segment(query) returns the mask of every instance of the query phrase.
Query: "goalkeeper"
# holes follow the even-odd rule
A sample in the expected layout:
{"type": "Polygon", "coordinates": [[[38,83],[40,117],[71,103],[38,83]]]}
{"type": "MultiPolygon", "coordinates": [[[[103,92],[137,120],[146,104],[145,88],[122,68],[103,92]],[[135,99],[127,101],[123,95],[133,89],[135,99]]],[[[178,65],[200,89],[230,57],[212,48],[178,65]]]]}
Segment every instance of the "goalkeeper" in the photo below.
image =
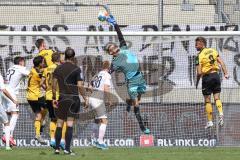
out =
{"type": "Polygon", "coordinates": [[[110,55],[113,56],[112,64],[110,72],[111,73],[114,71],[119,71],[124,73],[126,82],[127,84],[128,96],[129,94],[130,99],[126,100],[127,102],[127,111],[129,112],[131,108],[131,106],[134,106],[134,112],[138,122],[141,130],[146,134],[150,134],[150,130],[144,126],[141,115],[140,116],[139,102],[140,104],[141,95],[145,93],[146,87],[146,83],[140,70],[140,66],[136,55],[127,48],[126,41],[125,41],[120,29],[114,17],[110,14],[107,18],[106,21],[114,27],[117,33],[120,44],[120,46],[116,45],[115,43],[109,42],[105,47],[106,52],[110,55]]]}

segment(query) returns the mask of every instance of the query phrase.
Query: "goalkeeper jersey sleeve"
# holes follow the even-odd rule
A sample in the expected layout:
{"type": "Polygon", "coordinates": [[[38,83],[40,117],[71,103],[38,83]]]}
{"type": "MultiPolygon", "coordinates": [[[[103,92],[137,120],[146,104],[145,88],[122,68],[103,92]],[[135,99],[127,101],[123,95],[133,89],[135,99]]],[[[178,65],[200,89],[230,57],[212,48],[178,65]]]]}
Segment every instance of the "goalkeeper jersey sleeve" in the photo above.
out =
{"type": "Polygon", "coordinates": [[[120,48],[125,48],[126,50],[127,47],[126,42],[123,36],[118,24],[115,24],[114,26],[115,30],[117,33],[120,44],[120,48]]]}

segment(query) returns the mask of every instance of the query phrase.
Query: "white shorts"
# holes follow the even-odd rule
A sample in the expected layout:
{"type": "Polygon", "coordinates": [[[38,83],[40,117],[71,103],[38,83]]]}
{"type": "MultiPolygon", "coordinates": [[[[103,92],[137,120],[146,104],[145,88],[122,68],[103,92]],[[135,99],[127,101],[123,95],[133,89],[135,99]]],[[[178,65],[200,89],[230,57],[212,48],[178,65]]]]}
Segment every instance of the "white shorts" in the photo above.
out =
{"type": "Polygon", "coordinates": [[[1,103],[0,106],[0,122],[4,124],[7,123],[8,123],[8,117],[6,112],[5,111],[3,106],[2,105],[1,103]]]}
{"type": "MultiPolygon", "coordinates": [[[[19,109],[17,105],[15,104],[7,97],[2,93],[2,104],[5,109],[6,112],[10,112],[19,111],[19,109]]],[[[7,87],[6,88],[8,92],[9,92],[13,99],[17,100],[16,93],[15,95],[14,90],[7,87]]]]}
{"type": "Polygon", "coordinates": [[[92,109],[96,111],[96,117],[94,118],[98,119],[107,118],[106,111],[106,109],[104,101],[96,98],[90,97],[89,100],[89,104],[92,108],[92,109]]]}

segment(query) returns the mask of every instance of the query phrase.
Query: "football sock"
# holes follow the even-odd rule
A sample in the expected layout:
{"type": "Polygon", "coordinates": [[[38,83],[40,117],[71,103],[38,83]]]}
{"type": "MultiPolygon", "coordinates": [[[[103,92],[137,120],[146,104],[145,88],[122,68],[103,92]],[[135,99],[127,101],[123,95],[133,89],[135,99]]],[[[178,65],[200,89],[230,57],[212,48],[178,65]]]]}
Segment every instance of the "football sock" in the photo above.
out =
{"type": "Polygon", "coordinates": [[[60,147],[60,143],[62,135],[62,128],[61,127],[57,127],[56,129],[55,136],[56,145],[56,149],[59,149],[60,147]]]}
{"type": "Polygon", "coordinates": [[[138,106],[135,106],[134,108],[134,112],[138,122],[141,130],[144,131],[146,130],[144,129],[146,129],[142,120],[142,118],[140,114],[140,110],[138,106]]]}
{"type": "Polygon", "coordinates": [[[212,121],[213,117],[212,118],[213,107],[212,109],[212,104],[208,102],[207,101],[205,105],[207,117],[208,121],[212,121]]]}
{"type": "Polygon", "coordinates": [[[18,114],[12,114],[10,121],[10,135],[13,135],[13,132],[15,128],[17,122],[18,116],[18,114]]]}
{"type": "Polygon", "coordinates": [[[39,138],[40,134],[41,122],[39,120],[35,120],[34,124],[35,128],[35,132],[37,138],[38,136],[39,138]]]}
{"type": "Polygon", "coordinates": [[[55,138],[56,124],[56,122],[51,121],[50,124],[49,129],[51,130],[49,131],[51,140],[54,140],[55,138]]]}
{"type": "Polygon", "coordinates": [[[103,139],[105,134],[106,128],[107,125],[102,123],[101,123],[99,127],[99,135],[98,142],[101,144],[105,143],[103,141],[103,139]]]}
{"type": "Polygon", "coordinates": [[[6,147],[9,147],[10,145],[10,126],[5,126],[5,130],[6,142],[6,147]]]}
{"type": "Polygon", "coordinates": [[[221,99],[220,101],[219,99],[215,101],[215,103],[219,113],[219,115],[223,115],[223,109],[221,99]]]}
{"type": "Polygon", "coordinates": [[[65,149],[65,150],[70,151],[71,140],[72,140],[73,127],[67,127],[65,138],[66,145],[64,146],[66,146],[65,149]]]}

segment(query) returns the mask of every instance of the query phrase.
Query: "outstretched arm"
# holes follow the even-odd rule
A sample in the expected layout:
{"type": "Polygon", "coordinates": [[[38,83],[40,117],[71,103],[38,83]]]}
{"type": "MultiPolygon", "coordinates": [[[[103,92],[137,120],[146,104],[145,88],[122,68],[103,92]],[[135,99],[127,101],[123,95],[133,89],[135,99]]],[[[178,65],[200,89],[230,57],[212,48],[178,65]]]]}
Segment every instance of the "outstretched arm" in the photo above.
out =
{"type": "Polygon", "coordinates": [[[112,25],[117,33],[120,44],[120,47],[124,47],[128,46],[126,44],[126,42],[121,31],[119,26],[116,21],[113,15],[111,14],[109,9],[107,5],[104,6],[104,7],[108,13],[109,15],[106,20],[108,23],[112,25]]]}
{"type": "Polygon", "coordinates": [[[120,29],[119,25],[116,23],[114,26],[115,30],[117,33],[120,44],[120,48],[123,47],[127,47],[126,42],[120,29]]]}

